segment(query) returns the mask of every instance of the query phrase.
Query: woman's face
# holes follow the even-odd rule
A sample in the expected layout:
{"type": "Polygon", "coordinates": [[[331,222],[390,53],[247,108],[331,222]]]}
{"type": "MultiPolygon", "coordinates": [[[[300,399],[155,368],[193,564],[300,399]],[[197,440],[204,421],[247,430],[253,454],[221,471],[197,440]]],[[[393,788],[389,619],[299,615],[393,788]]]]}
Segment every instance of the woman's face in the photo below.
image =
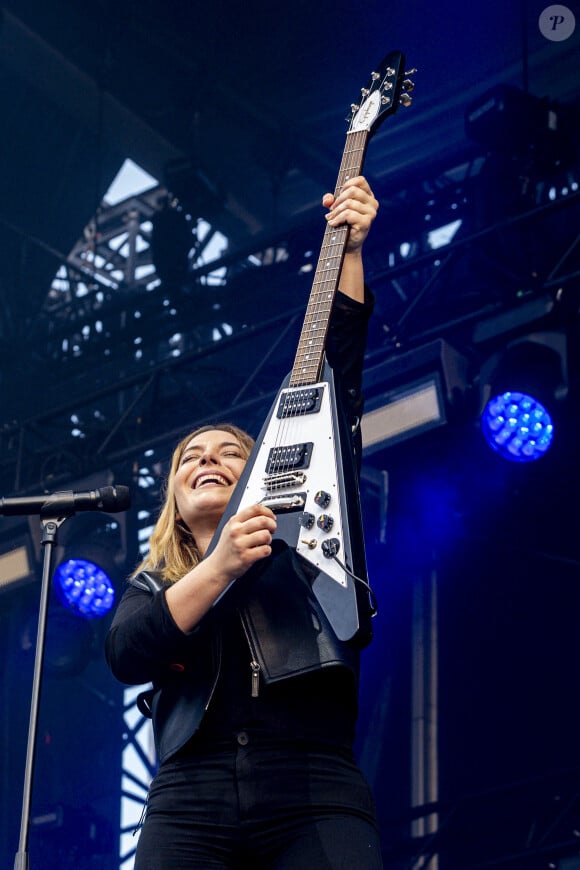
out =
{"type": "Polygon", "coordinates": [[[196,530],[201,524],[205,525],[212,519],[217,525],[228,503],[247,460],[247,452],[235,435],[223,430],[216,429],[194,435],[187,444],[182,454],[174,480],[174,492],[178,515],[195,535],[196,530]]]}

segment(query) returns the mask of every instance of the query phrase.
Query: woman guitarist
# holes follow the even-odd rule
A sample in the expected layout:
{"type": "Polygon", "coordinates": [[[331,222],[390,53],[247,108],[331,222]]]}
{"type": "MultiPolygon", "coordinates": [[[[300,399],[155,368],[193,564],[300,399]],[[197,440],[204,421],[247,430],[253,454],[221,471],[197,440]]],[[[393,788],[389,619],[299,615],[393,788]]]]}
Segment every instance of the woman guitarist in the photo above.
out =
{"type": "MultiPolygon", "coordinates": [[[[106,641],[106,656],[113,675],[126,684],[153,683],[140,702],[152,719],[160,769],[152,782],[136,855],[135,870],[221,870],[239,868],[258,870],[376,870],[382,866],[373,798],[352,754],[357,708],[358,648],[338,639],[316,601],[292,547],[275,547],[276,514],[260,503],[246,507],[227,521],[210,553],[204,558],[251,450],[253,439],[233,425],[214,425],[192,432],[176,447],[168,476],[165,501],[150,540],[149,554],[134,573],[118,607],[106,641]]],[[[362,409],[361,385],[364,347],[373,298],[364,283],[362,248],[379,206],[364,176],[347,180],[338,196],[323,196],[328,225],[350,227],[339,285],[332,313],[326,351],[342,393],[344,410],[355,433],[362,409]]]]}

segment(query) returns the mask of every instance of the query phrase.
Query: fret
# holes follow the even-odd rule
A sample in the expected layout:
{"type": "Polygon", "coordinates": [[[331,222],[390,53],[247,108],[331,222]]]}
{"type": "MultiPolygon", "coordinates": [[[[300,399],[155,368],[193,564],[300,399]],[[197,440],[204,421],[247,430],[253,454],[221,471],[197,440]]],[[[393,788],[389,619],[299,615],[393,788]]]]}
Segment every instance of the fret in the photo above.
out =
{"type": "MultiPolygon", "coordinates": [[[[326,338],[348,237],[348,227],[326,227],[320,254],[314,277],[305,317],[289,382],[290,386],[303,386],[315,383],[320,379],[323,363],[326,338]]],[[[364,147],[358,146],[349,151],[349,136],[335,191],[335,197],[348,178],[360,174],[364,147]],[[346,160],[354,154],[358,155],[358,162],[345,165],[346,160]]],[[[368,132],[364,137],[358,132],[355,136],[359,140],[368,138],[368,132]]]]}
{"type": "MultiPolygon", "coordinates": [[[[327,226],[325,231],[294,363],[289,382],[290,386],[315,383],[320,379],[324,358],[325,343],[333,305],[337,290],[348,237],[348,226],[336,228],[327,226]]],[[[335,198],[348,179],[361,174],[366,150],[373,129],[388,115],[394,112],[398,106],[401,83],[403,56],[399,53],[393,53],[384,60],[382,73],[374,73],[368,87],[363,90],[364,99],[361,106],[353,107],[351,126],[347,135],[335,189],[335,198]]]]}

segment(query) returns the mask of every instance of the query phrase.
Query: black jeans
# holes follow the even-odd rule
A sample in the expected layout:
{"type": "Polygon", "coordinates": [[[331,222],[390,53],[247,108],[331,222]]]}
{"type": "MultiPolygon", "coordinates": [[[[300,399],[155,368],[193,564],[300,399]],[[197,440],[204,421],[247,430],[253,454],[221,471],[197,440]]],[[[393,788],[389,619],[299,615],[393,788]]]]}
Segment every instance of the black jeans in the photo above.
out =
{"type": "Polygon", "coordinates": [[[379,839],[371,793],[349,750],[301,744],[297,741],[277,743],[256,740],[242,731],[231,743],[169,761],[161,767],[151,786],[148,807],[137,850],[135,870],[260,870],[377,870],[382,867],[379,839]]]}

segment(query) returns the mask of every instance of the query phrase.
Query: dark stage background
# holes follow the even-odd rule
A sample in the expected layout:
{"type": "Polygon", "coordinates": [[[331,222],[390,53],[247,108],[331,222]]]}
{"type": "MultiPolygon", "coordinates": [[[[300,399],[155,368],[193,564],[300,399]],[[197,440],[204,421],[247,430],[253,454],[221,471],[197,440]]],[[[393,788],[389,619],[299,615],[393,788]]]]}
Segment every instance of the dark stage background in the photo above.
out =
{"type": "MultiPolygon", "coordinates": [[[[382,205],[365,249],[367,278],[376,298],[365,363],[367,410],[379,408],[428,374],[437,374],[444,415],[440,425],[364,452],[362,496],[369,573],[379,604],[373,643],[364,653],[357,752],[376,794],[386,865],[394,870],[569,869],[580,867],[580,791],[578,643],[580,543],[578,498],[580,193],[578,36],[580,9],[525,0],[510,4],[333,2],[187,4],[174,0],[99,0],[87,7],[68,0],[16,0],[0,5],[0,494],[5,497],[124,484],[131,490],[132,508],[127,514],[74,516],[62,526],[57,558],[91,541],[110,557],[118,594],[160,505],[162,482],[173,443],[196,424],[229,418],[256,435],[292,362],[324,226],[320,199],[335,183],[346,131],[343,120],[375,65],[391,50],[402,50],[415,87],[411,106],[388,119],[370,143],[364,171],[382,205]],[[496,363],[518,342],[527,349],[549,346],[550,365],[528,370],[548,392],[557,421],[553,448],[536,463],[509,463],[484,444],[478,415],[496,363]],[[148,175],[145,185],[111,194],[113,180],[126,177],[128,159],[148,175]]],[[[140,720],[103,663],[102,642],[111,615],[88,622],[70,614],[53,596],[50,608],[30,830],[31,868],[129,870],[144,783],[124,768],[128,750],[150,771],[140,720]]],[[[0,533],[0,867],[11,867],[17,850],[42,558],[38,517],[1,517],[0,533]],[[23,547],[30,566],[9,583],[6,558],[23,547]]]]}

